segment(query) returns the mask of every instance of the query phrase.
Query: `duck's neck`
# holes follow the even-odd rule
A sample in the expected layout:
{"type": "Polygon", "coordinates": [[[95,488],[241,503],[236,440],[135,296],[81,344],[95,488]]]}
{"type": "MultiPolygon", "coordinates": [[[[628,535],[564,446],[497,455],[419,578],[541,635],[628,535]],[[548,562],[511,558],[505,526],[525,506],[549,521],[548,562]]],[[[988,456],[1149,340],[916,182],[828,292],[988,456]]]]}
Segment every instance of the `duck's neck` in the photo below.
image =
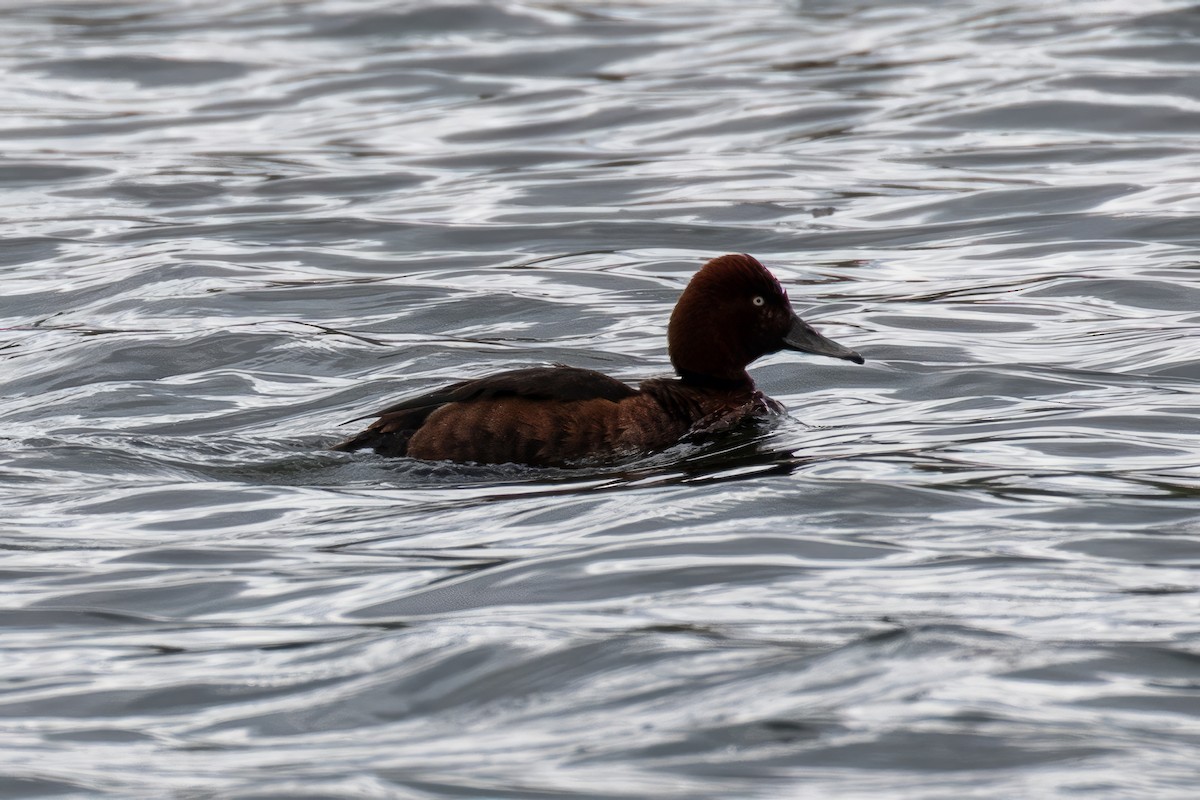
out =
{"type": "Polygon", "coordinates": [[[748,373],[743,370],[740,376],[733,378],[716,376],[692,371],[685,369],[676,369],[684,384],[707,389],[718,389],[726,391],[744,391],[748,393],[753,392],[755,387],[753,382],[748,373]]]}

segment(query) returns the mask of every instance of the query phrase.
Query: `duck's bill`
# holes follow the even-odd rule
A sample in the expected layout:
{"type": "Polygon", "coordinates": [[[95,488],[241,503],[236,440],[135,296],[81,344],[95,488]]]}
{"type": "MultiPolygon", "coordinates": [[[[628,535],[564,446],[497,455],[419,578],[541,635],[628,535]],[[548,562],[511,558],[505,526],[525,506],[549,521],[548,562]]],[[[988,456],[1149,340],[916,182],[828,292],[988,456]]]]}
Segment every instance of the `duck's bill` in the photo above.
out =
{"type": "Polygon", "coordinates": [[[786,347],[799,351],[851,361],[858,364],[864,364],[864,358],[855,351],[819,334],[814,328],[798,317],[793,316],[791,328],[783,339],[786,347]]]}

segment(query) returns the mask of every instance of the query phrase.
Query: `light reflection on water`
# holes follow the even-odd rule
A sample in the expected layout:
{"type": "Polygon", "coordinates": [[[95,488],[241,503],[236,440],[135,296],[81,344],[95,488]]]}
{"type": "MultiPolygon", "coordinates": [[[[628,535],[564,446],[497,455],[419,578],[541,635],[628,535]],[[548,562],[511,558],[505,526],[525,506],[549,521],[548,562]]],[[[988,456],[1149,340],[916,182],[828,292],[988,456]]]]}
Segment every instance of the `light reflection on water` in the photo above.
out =
{"type": "Polygon", "coordinates": [[[1186,3],[998,3],[395,4],[322,1],[298,4],[58,3],[5,11],[0,168],[4,457],[0,462],[6,670],[0,708],[0,795],[296,797],[1191,797],[1197,753],[1198,373],[1197,12],[1186,3]],[[346,420],[407,394],[509,367],[561,361],[633,380],[668,373],[664,326],[677,294],[703,259],[728,251],[752,252],[773,267],[805,317],[868,357],[863,367],[780,354],[758,363],[753,374],[793,415],[771,429],[603,469],[554,471],[427,464],[327,453],[346,420]]]}

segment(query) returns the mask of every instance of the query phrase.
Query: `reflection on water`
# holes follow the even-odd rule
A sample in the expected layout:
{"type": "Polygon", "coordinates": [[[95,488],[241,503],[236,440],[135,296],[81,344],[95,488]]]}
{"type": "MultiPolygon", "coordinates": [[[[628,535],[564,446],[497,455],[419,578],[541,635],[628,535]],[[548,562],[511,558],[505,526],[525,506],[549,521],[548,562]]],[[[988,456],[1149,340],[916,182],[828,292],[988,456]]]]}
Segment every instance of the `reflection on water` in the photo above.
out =
{"type": "Polygon", "coordinates": [[[1200,488],[1200,277],[1199,13],[1186,2],[993,3],[397,3],[333,1],[183,5],[152,1],[52,3],[6,10],[0,32],[4,70],[0,322],[5,686],[0,695],[0,796],[449,797],[1190,797],[1200,737],[1196,693],[1200,488]],[[782,425],[601,470],[553,471],[453,466],[326,453],[345,420],[410,393],[505,368],[562,361],[634,380],[668,372],[664,325],[678,292],[703,260],[729,250],[756,254],[785,282],[800,313],[869,358],[862,368],[779,353],[754,368],[761,387],[792,410],[782,425]]]}

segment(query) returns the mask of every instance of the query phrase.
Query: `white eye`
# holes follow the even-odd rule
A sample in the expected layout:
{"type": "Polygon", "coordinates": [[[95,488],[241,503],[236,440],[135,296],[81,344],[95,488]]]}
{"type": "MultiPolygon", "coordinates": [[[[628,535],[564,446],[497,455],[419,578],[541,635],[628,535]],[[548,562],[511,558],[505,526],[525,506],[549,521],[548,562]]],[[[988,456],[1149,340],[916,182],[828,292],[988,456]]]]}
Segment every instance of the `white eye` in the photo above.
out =
{"type": "Polygon", "coordinates": [[[765,304],[765,300],[763,296],[755,296],[752,301],[753,305],[761,307],[765,304]]]}

